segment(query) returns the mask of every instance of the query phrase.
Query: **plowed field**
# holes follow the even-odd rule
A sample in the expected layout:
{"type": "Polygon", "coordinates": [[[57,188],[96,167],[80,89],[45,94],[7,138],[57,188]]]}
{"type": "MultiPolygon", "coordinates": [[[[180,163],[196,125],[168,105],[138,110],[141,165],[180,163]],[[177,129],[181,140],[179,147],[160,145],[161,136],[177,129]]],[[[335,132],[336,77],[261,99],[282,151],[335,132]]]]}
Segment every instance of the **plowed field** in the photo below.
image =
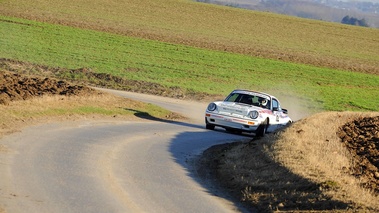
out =
{"type": "Polygon", "coordinates": [[[379,125],[379,117],[368,117],[345,124],[338,133],[338,134],[342,141],[346,146],[354,158],[355,163],[350,172],[354,176],[361,180],[362,186],[379,194],[379,125]]]}

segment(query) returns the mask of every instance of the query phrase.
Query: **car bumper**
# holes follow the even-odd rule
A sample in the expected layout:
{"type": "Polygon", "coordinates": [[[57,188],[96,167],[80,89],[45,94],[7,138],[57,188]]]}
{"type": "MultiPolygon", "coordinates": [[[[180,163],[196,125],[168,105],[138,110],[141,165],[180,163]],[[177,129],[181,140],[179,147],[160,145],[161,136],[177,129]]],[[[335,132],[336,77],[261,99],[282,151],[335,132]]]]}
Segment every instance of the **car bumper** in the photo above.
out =
{"type": "Polygon", "coordinates": [[[209,113],[207,112],[205,115],[205,122],[208,124],[225,128],[237,129],[242,131],[251,132],[256,132],[261,122],[257,120],[245,119],[241,118],[237,118],[229,116],[222,115],[209,113]]]}

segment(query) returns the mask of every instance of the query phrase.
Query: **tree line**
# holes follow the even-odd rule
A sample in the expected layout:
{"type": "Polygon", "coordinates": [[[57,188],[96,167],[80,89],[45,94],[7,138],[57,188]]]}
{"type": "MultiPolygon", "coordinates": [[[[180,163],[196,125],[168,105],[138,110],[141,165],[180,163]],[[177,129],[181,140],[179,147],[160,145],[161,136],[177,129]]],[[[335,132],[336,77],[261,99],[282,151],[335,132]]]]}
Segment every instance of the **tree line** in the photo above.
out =
{"type": "Polygon", "coordinates": [[[369,26],[364,18],[362,19],[358,19],[354,17],[351,17],[347,15],[347,16],[344,17],[341,22],[343,24],[355,25],[358,26],[369,27],[369,26]]]}

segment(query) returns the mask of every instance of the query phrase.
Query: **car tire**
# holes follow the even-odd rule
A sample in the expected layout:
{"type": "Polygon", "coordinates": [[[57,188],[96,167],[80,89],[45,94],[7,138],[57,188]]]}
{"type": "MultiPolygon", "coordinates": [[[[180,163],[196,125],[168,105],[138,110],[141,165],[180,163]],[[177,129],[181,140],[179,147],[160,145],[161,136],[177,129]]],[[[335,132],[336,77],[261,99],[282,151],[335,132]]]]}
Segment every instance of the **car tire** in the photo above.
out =
{"type": "Polygon", "coordinates": [[[214,130],[215,129],[215,125],[210,124],[206,124],[206,129],[210,130],[214,130]]]}
{"type": "Polygon", "coordinates": [[[258,137],[263,137],[266,133],[268,125],[266,124],[268,123],[266,119],[265,122],[260,125],[257,130],[256,135],[258,137]]]}

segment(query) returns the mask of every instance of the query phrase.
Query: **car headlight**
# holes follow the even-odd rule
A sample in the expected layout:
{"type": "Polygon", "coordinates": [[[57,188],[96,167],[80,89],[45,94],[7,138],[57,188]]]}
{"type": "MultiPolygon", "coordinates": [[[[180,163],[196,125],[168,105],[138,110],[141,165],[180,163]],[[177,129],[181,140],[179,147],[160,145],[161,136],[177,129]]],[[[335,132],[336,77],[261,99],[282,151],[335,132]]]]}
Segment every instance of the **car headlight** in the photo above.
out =
{"type": "Polygon", "coordinates": [[[217,105],[214,103],[210,103],[207,108],[208,111],[215,111],[217,109],[217,105]]]}
{"type": "Polygon", "coordinates": [[[259,116],[259,112],[254,110],[255,111],[250,111],[248,114],[248,115],[251,119],[255,119],[259,116]]]}

